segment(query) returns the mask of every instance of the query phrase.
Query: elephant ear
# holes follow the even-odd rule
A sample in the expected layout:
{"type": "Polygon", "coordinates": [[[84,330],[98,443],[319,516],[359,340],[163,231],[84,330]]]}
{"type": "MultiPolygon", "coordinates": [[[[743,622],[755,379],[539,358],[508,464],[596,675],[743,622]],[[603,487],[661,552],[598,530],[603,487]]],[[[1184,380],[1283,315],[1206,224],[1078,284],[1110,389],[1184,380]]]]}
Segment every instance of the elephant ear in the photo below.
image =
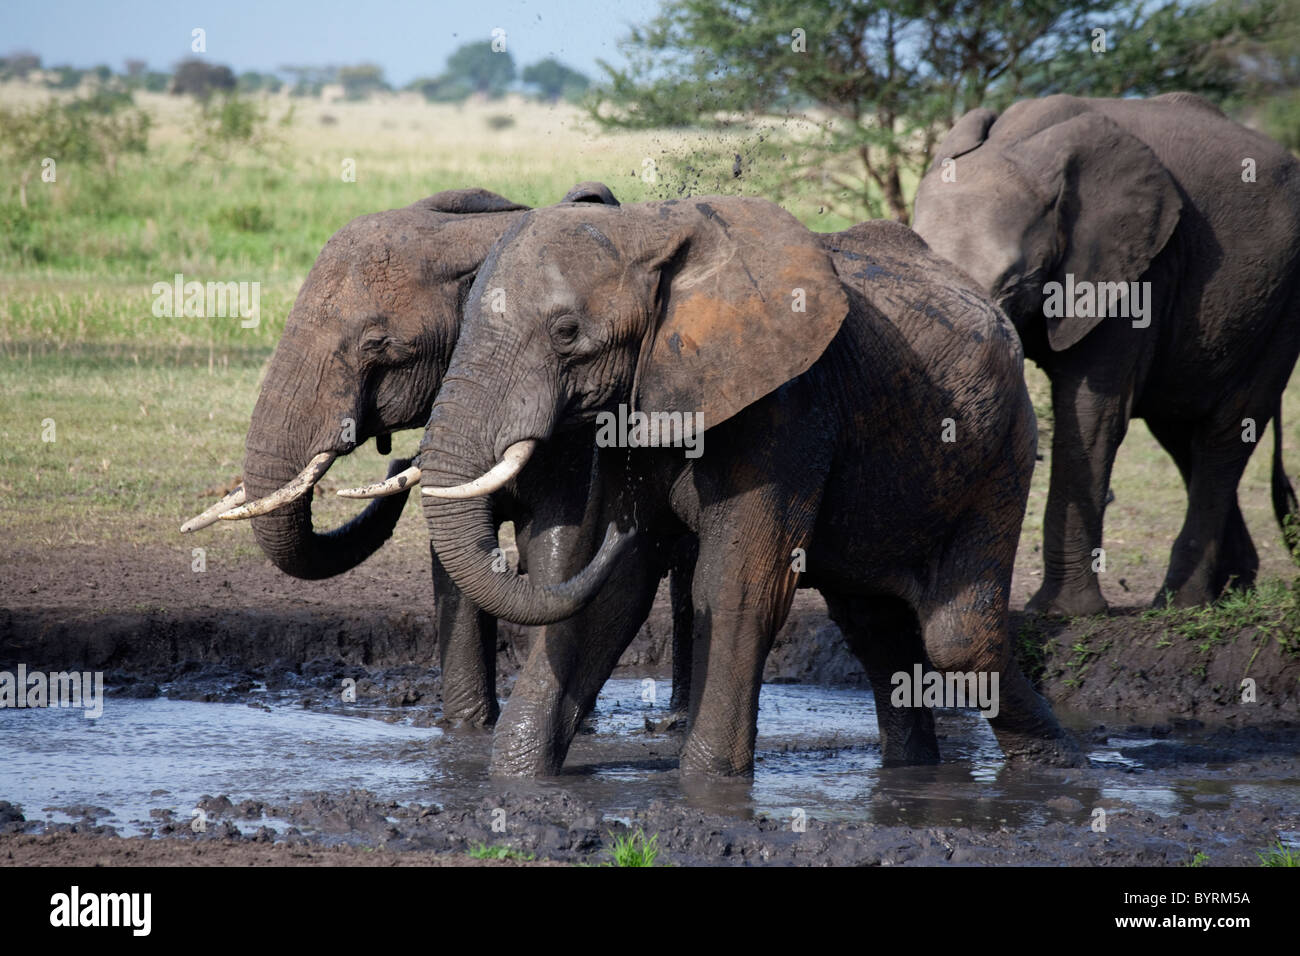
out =
{"type": "Polygon", "coordinates": [[[658,281],[655,324],[649,328],[652,338],[641,350],[633,393],[635,408],[648,412],[702,412],[706,429],[721,423],[808,369],[824,352],[848,314],[849,300],[818,237],[778,206],[762,200],[734,197],[712,197],[706,201],[657,203],[660,225],[647,256],[658,281]]]}
{"type": "Polygon", "coordinates": [[[562,198],[561,202],[586,202],[618,207],[620,203],[614,196],[608,186],[598,181],[586,181],[576,185],[562,198]]]}
{"type": "MultiPolygon", "coordinates": [[[[1089,111],[1046,129],[1009,148],[1013,160],[1032,178],[1041,181],[1047,173],[1056,189],[1060,227],[1065,242],[1058,270],[1058,279],[1072,273],[1076,282],[1137,282],[1169,240],[1180,218],[1182,203],[1178,188],[1162,163],[1148,146],[1102,115],[1089,111]]],[[[1047,318],[1047,336],[1052,350],[1069,349],[1095,328],[1103,316],[1047,318]]]]}
{"type": "Polygon", "coordinates": [[[444,191],[419,201],[415,205],[428,211],[455,214],[491,213],[527,210],[531,207],[515,203],[495,193],[479,188],[444,191]]]}
{"type": "Polygon", "coordinates": [[[984,108],[970,110],[960,118],[936,148],[931,170],[939,168],[945,159],[952,159],[974,150],[987,140],[990,129],[998,117],[997,112],[984,108]]]}

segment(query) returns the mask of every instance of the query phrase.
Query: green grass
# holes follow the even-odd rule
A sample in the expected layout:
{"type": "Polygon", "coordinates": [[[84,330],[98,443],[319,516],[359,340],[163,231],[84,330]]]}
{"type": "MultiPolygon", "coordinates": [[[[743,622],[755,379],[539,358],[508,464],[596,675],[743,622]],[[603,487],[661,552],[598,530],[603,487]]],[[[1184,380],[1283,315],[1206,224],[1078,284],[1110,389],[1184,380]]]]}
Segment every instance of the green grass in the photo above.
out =
{"type": "Polygon", "coordinates": [[[1203,852],[1198,850],[1193,855],[1191,859],[1183,864],[1184,867],[1195,868],[1203,867],[1210,859],[1209,855],[1203,852]]]}
{"type": "Polygon", "coordinates": [[[1264,580],[1251,590],[1230,592],[1215,604],[1196,608],[1155,608],[1145,611],[1142,616],[1144,620],[1161,622],[1171,635],[1195,643],[1202,654],[1209,654],[1215,646],[1244,634],[1252,634],[1255,641],[1276,640],[1284,652],[1292,656],[1300,656],[1300,579],[1291,584],[1276,580],[1264,580]]]}
{"type": "MultiPolygon", "coordinates": [[[[178,524],[216,499],[218,487],[241,473],[244,438],[257,394],[259,373],[269,349],[170,348],[163,354],[119,346],[86,344],[0,361],[0,507],[5,513],[6,545],[38,547],[107,544],[158,544],[171,547],[216,547],[235,558],[259,553],[245,522],[181,538],[178,524]],[[53,420],[52,435],[44,423],[53,420]]],[[[325,491],[373,479],[387,467],[370,445],[340,460],[326,478],[325,491]]],[[[360,509],[327,493],[313,505],[320,527],[337,525],[360,509]]],[[[418,432],[395,436],[394,452],[410,454],[418,441],[418,432]]],[[[402,523],[408,534],[423,533],[416,501],[402,523]]]]}
{"type": "Polygon", "coordinates": [[[1066,686],[1074,687],[1078,685],[1094,660],[1109,650],[1113,644],[1113,640],[1107,640],[1097,647],[1091,646],[1091,640],[1105,621],[1104,617],[1099,616],[1094,618],[1070,649],[1073,655],[1065,666],[1073,670],[1072,674],[1065,682],[1066,686]]]}
{"type": "Polygon", "coordinates": [[[1016,658],[1022,670],[1031,683],[1038,684],[1044,673],[1047,659],[1048,645],[1051,640],[1047,635],[1042,625],[1042,618],[1034,615],[1026,615],[1022,620],[1016,639],[1016,658]]]}
{"type": "Polygon", "coordinates": [[[603,865],[621,867],[654,867],[659,854],[658,833],[647,838],[642,829],[639,828],[634,832],[622,837],[615,837],[612,833],[608,834],[614,842],[610,850],[611,860],[603,865]]]}
{"type": "Polygon", "coordinates": [[[1280,837],[1275,844],[1263,851],[1257,851],[1257,855],[1263,867],[1300,867],[1300,853],[1282,843],[1280,837]]]}
{"type": "MultiPolygon", "coordinates": [[[[180,271],[198,278],[246,279],[295,288],[328,237],[354,216],[407,204],[437,191],[478,185],[531,205],[554,203],[578,180],[595,178],[607,182],[623,202],[716,192],[771,196],[789,175],[777,152],[755,149],[755,131],[616,133],[596,131],[576,110],[512,103],[521,123],[507,130],[491,130],[485,110],[414,103],[299,105],[290,128],[274,130],[279,144],[265,153],[249,151],[222,165],[196,157],[191,140],[194,106],[187,100],[139,93],[137,103],[156,117],[148,154],[120,158],[115,176],[70,162],[59,164],[56,183],[32,182],[27,210],[20,207],[17,186],[21,164],[0,165],[0,271],[7,276],[48,280],[105,278],[147,284],[180,271]],[[735,154],[745,155],[745,173],[737,180],[730,172],[735,154]],[[342,179],[343,160],[355,161],[356,181],[342,179]],[[319,125],[324,113],[342,118],[335,126],[319,125]],[[654,162],[652,182],[645,178],[645,160],[654,162]]],[[[827,231],[850,226],[854,219],[825,212],[815,182],[784,189],[789,207],[811,227],[827,231]]],[[[287,108],[277,102],[268,109],[275,122],[287,108]]],[[[0,103],[15,92],[0,85],[0,103]]]]}
{"type": "Polygon", "coordinates": [[[471,858],[481,860],[512,860],[528,862],[536,860],[536,855],[503,845],[491,846],[480,843],[469,849],[468,854],[471,858]]]}

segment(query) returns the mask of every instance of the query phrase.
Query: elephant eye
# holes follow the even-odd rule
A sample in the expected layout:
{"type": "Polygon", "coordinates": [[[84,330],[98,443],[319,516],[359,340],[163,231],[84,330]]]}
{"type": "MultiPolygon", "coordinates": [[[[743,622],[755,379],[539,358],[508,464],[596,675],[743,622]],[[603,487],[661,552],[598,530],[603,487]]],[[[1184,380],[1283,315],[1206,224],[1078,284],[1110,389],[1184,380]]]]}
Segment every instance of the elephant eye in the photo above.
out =
{"type": "Polygon", "coordinates": [[[579,338],[581,331],[580,321],[574,316],[568,315],[561,317],[552,323],[550,332],[552,341],[557,350],[566,351],[572,348],[579,338]]]}
{"type": "Polygon", "coordinates": [[[361,350],[373,353],[385,350],[391,342],[391,338],[385,333],[381,331],[374,331],[363,337],[360,343],[361,350]]]}

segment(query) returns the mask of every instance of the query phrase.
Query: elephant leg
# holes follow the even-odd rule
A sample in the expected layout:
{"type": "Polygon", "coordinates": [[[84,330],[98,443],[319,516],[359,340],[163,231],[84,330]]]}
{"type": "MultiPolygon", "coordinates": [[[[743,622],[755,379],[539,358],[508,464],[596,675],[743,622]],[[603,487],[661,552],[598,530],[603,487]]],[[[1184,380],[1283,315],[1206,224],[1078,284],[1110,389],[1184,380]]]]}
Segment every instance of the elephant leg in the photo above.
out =
{"type": "Polygon", "coordinates": [[[844,634],[850,648],[866,670],[873,691],[884,765],[888,766],[938,763],[940,758],[932,709],[925,707],[896,707],[891,700],[894,674],[905,673],[910,680],[915,664],[927,665],[916,613],[902,600],[894,598],[856,598],[823,592],[831,618],[844,634]]]}
{"type": "Polygon", "coordinates": [[[945,687],[950,674],[966,674],[967,702],[969,706],[969,676],[973,676],[980,696],[978,702],[1008,759],[1067,766],[1087,765],[1075,741],[1059,723],[1047,702],[1034,690],[1015,659],[1010,636],[1009,605],[1010,584],[1027,490],[1027,477],[1020,478],[1010,461],[1007,470],[992,475],[980,505],[963,516],[944,549],[932,584],[918,606],[925,651],[934,669],[945,675],[945,687]]]}
{"type": "Polygon", "coordinates": [[[1059,374],[1052,379],[1054,418],[1050,486],[1044,521],[1044,582],[1028,604],[1029,610],[1072,617],[1102,613],[1108,608],[1093,568],[1102,544],[1103,517],[1115,454],[1125,434],[1131,410],[1126,391],[1101,394],[1092,391],[1080,376],[1059,374]]]}
{"type": "Polygon", "coordinates": [[[1075,767],[1087,763],[1074,741],[1060,725],[1047,702],[1034,690],[1015,661],[1007,634],[1006,591],[989,581],[977,581],[957,589],[948,601],[922,612],[924,645],[933,668],[944,676],[945,686],[950,674],[974,675],[981,693],[990,692],[992,705],[985,711],[1006,759],[1075,767]]]}
{"type": "Polygon", "coordinates": [[[744,513],[719,516],[717,525],[700,530],[697,567],[692,589],[694,608],[690,725],[679,765],[683,775],[739,776],[752,774],[759,696],[765,662],[775,636],[787,617],[797,587],[798,573],[791,568],[790,553],[809,540],[821,490],[819,486],[809,502],[794,501],[785,511],[766,505],[744,513]]]}
{"type": "Polygon", "coordinates": [[[489,727],[496,723],[499,713],[495,684],[496,672],[497,620],[483,612],[458,589],[447,573],[431,545],[432,573],[440,660],[443,704],[443,720],[455,726],[489,727]]]}
{"type": "MultiPolygon", "coordinates": [[[[1171,598],[1176,602],[1204,603],[1196,600],[1190,588],[1180,598],[1173,582],[1190,580],[1197,576],[1196,567],[1202,557],[1196,545],[1200,531],[1197,526],[1205,515],[1203,509],[1196,506],[1192,499],[1193,479],[1201,469],[1200,458],[1193,450],[1193,426],[1181,423],[1149,419],[1147,423],[1152,433],[1176,462],[1188,493],[1188,506],[1182,530],[1174,546],[1164,586],[1154,599],[1153,605],[1162,606],[1171,598]]],[[[1258,555],[1242,515],[1236,495],[1236,483],[1240,477],[1240,471],[1231,490],[1228,508],[1219,540],[1217,560],[1207,576],[1210,583],[1210,601],[1227,587],[1247,589],[1253,586],[1258,569],[1258,555]]],[[[1198,484],[1198,492],[1203,493],[1202,486],[1198,484]]],[[[1231,443],[1227,449],[1236,450],[1231,443]]],[[[1239,431],[1233,437],[1240,439],[1239,431]]]]}
{"type": "Polygon", "coordinates": [[[672,614],[672,689],[670,709],[674,714],[686,714],[689,704],[693,654],[692,645],[694,612],[691,589],[698,549],[696,539],[690,535],[684,535],[675,546],[670,571],[670,591],[672,614]]]}
{"type": "Polygon", "coordinates": [[[532,643],[531,650],[495,730],[490,767],[491,775],[505,777],[557,776],[583,718],[591,711],[598,693],[651,610],[663,569],[652,542],[643,535],[622,560],[619,568],[587,607],[570,619],[544,627],[532,643]]]}
{"type": "MultiPolygon", "coordinates": [[[[1254,583],[1259,560],[1239,508],[1237,488],[1254,444],[1242,440],[1239,414],[1231,422],[1206,423],[1184,432],[1185,439],[1179,451],[1187,465],[1179,464],[1187,485],[1188,507],[1182,529],[1175,540],[1165,581],[1154,603],[1161,605],[1167,599],[1177,607],[1190,607],[1215,601],[1227,587],[1249,587],[1254,583]]],[[[1178,442],[1163,429],[1162,444],[1178,442]]],[[[1256,422],[1267,421],[1267,413],[1256,413],[1256,422]]]]}
{"type": "Polygon", "coordinates": [[[1249,590],[1254,586],[1259,566],[1259,558],[1235,495],[1227,517],[1219,566],[1215,576],[1216,588],[1220,594],[1224,589],[1249,590]]]}

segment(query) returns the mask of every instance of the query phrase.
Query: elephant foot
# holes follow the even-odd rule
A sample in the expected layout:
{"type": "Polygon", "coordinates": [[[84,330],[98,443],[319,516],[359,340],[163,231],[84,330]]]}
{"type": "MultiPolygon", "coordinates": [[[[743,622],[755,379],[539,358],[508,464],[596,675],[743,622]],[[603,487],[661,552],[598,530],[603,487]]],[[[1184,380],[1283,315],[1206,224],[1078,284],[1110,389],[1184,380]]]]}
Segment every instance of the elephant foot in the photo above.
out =
{"type": "Polygon", "coordinates": [[[924,707],[899,709],[888,703],[883,694],[876,696],[878,728],[881,736],[882,765],[888,767],[932,765],[940,763],[941,759],[932,710],[924,707]],[[890,709],[882,712],[880,708],[887,704],[890,709]]]}
{"type": "Polygon", "coordinates": [[[530,744],[520,747],[512,747],[510,741],[502,741],[499,736],[494,742],[488,768],[490,778],[529,779],[555,777],[562,773],[563,759],[555,754],[548,748],[538,748],[530,744]]]}
{"type": "Polygon", "coordinates": [[[1252,570],[1237,574],[1224,575],[1222,587],[1212,588],[1200,582],[1186,582],[1176,587],[1167,581],[1150,603],[1153,608],[1173,607],[1178,608],[1189,608],[1212,604],[1227,592],[1232,591],[1242,592],[1251,589],[1255,583],[1255,574],[1252,570]]]}
{"type": "Polygon", "coordinates": [[[1008,764],[1014,765],[1045,766],[1079,768],[1090,766],[1090,762],[1073,737],[1063,732],[1061,736],[1038,738],[1025,735],[999,734],[998,741],[1008,764]]]}
{"type": "Polygon", "coordinates": [[[933,750],[917,748],[900,754],[882,751],[881,766],[892,768],[899,767],[937,765],[942,762],[937,749],[933,750]]]}
{"type": "Polygon", "coordinates": [[[753,762],[752,753],[744,762],[738,757],[725,754],[706,753],[691,747],[689,736],[680,759],[679,767],[682,778],[696,778],[702,780],[737,780],[753,778],[753,762]]]}
{"type": "Polygon", "coordinates": [[[433,721],[433,725],[443,730],[462,731],[491,731],[496,724],[499,714],[499,708],[494,708],[488,711],[477,710],[450,712],[446,712],[440,717],[433,721]]]}
{"type": "Polygon", "coordinates": [[[1083,617],[1106,613],[1110,607],[1096,586],[1085,589],[1069,590],[1055,584],[1045,583],[1026,605],[1026,611],[1052,616],[1068,618],[1083,617]]]}
{"type": "Polygon", "coordinates": [[[673,708],[663,719],[656,721],[649,717],[645,718],[644,726],[646,731],[650,733],[664,733],[685,731],[688,723],[688,714],[685,708],[673,708]]]}

